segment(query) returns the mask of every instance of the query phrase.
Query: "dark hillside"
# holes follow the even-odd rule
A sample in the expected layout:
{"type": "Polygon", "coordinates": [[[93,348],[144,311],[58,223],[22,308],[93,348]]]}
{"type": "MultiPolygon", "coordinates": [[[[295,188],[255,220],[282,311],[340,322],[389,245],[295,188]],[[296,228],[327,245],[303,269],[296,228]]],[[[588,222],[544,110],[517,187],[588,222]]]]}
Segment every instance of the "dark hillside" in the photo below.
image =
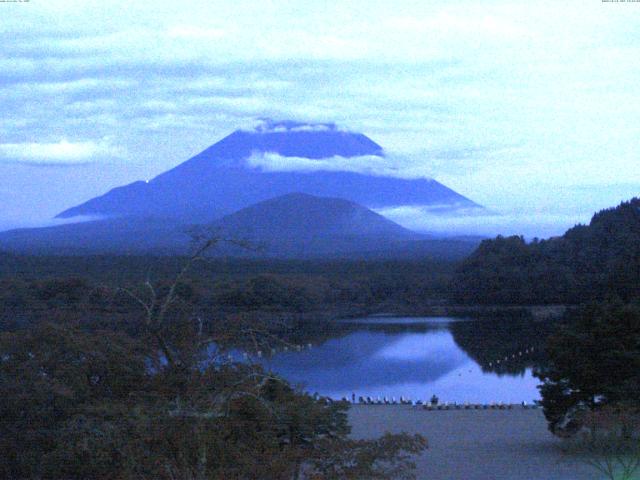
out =
{"type": "Polygon", "coordinates": [[[522,237],[500,237],[482,242],[480,246],[458,269],[453,284],[453,297],[455,301],[463,303],[497,304],[576,303],[613,297],[626,301],[640,298],[640,199],[635,198],[614,208],[602,210],[594,215],[589,225],[579,225],[569,230],[561,237],[526,243],[522,237]]]}

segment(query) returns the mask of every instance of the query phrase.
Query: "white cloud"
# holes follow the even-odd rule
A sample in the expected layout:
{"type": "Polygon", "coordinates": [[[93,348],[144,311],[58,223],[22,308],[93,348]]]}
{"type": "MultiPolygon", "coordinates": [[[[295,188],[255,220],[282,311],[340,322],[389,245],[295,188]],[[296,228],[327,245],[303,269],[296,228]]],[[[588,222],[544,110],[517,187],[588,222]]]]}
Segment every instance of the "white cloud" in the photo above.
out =
{"type": "Polygon", "coordinates": [[[123,152],[105,139],[98,141],[70,142],[64,139],[54,143],[12,143],[0,144],[0,156],[6,161],[10,161],[33,164],[62,165],[83,164],[107,157],[119,157],[123,152]]]}
{"type": "Polygon", "coordinates": [[[16,229],[52,227],[70,224],[81,223],[99,220],[105,217],[96,215],[94,216],[78,216],[70,218],[61,219],[55,218],[43,218],[38,220],[34,219],[14,218],[8,217],[4,218],[0,218],[0,232],[16,229]]]}
{"type": "Polygon", "coordinates": [[[289,131],[296,132],[318,132],[335,130],[335,128],[330,125],[322,124],[315,124],[313,125],[305,125],[295,126],[289,129],[289,131]]]}
{"type": "Polygon", "coordinates": [[[336,156],[319,159],[312,159],[301,157],[284,156],[271,152],[264,153],[254,152],[246,161],[247,165],[266,171],[342,171],[364,173],[380,176],[387,176],[403,178],[429,178],[426,174],[408,174],[401,169],[393,158],[388,156],[366,155],[351,157],[336,156]]]}
{"type": "Polygon", "coordinates": [[[136,82],[126,79],[117,79],[111,78],[107,79],[89,78],[82,78],[76,80],[53,82],[27,83],[13,87],[24,94],[27,89],[31,95],[38,91],[44,94],[58,94],[73,93],[85,91],[100,90],[116,90],[132,88],[136,82]]]}
{"type": "Polygon", "coordinates": [[[346,129],[333,123],[321,123],[315,120],[311,123],[303,123],[289,120],[283,121],[277,121],[270,119],[261,118],[248,128],[243,130],[251,132],[268,133],[301,132],[316,132],[339,131],[347,131],[346,129]]]}
{"type": "Polygon", "coordinates": [[[405,32],[424,34],[431,34],[435,32],[452,37],[457,37],[461,35],[480,36],[515,39],[530,36],[529,31],[523,23],[507,15],[490,15],[477,12],[452,12],[440,11],[434,15],[420,18],[412,17],[392,17],[386,22],[389,27],[405,32]]]}
{"type": "Polygon", "coordinates": [[[177,25],[169,28],[167,32],[168,36],[172,38],[182,39],[199,40],[203,39],[206,40],[214,40],[225,36],[225,30],[220,28],[204,28],[192,25],[177,25]]]}
{"type": "Polygon", "coordinates": [[[467,208],[447,213],[445,208],[439,211],[429,207],[401,206],[376,210],[377,212],[403,226],[418,232],[448,235],[476,235],[492,237],[498,235],[523,235],[528,238],[546,238],[563,234],[568,229],[579,223],[588,223],[592,215],[592,211],[546,211],[542,210],[493,212],[467,208]]]}

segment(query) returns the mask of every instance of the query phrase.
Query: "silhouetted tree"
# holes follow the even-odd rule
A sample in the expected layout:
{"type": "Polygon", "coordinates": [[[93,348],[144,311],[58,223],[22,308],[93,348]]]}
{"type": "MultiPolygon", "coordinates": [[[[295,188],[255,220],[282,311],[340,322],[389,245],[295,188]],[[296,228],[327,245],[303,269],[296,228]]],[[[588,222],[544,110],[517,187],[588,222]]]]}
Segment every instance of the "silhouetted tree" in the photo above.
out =
{"type": "Polygon", "coordinates": [[[622,405],[640,407],[638,395],[640,391],[640,307],[617,304],[592,304],[573,314],[571,320],[550,338],[547,350],[547,362],[535,374],[543,382],[540,388],[543,408],[551,431],[558,434],[575,432],[582,427],[584,414],[608,406],[622,405]]]}
{"type": "MultiPolygon", "coordinates": [[[[96,288],[85,293],[100,305],[107,305],[101,300],[110,296],[132,318],[123,332],[106,323],[89,321],[82,315],[72,315],[62,306],[52,318],[35,321],[28,326],[6,326],[0,335],[0,472],[2,478],[129,479],[283,479],[382,478],[390,472],[396,479],[413,477],[410,456],[426,448],[422,436],[388,435],[369,441],[348,439],[347,403],[317,399],[291,388],[284,380],[249,362],[233,361],[227,348],[248,343],[256,347],[270,341],[270,334],[258,325],[201,319],[202,310],[193,308],[194,290],[186,282],[187,273],[216,241],[206,241],[169,282],[159,286],[147,281],[142,288],[106,292],[96,288]],[[131,314],[133,305],[138,305],[142,314],[131,314]]],[[[58,282],[44,290],[48,299],[54,298],[70,305],[85,301],[77,292],[85,288],[75,282],[58,282]]]]}

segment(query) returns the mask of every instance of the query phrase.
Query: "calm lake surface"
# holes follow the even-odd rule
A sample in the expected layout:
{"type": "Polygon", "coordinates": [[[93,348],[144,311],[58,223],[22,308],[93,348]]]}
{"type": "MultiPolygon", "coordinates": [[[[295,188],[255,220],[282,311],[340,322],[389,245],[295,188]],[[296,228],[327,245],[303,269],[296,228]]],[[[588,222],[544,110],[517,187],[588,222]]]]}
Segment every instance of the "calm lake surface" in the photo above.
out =
{"type": "Polygon", "coordinates": [[[300,350],[279,351],[261,361],[266,368],[278,373],[294,384],[302,385],[306,391],[338,399],[343,397],[360,396],[428,399],[434,394],[443,402],[468,402],[477,403],[533,401],[540,398],[537,388],[538,380],[532,376],[532,369],[542,348],[545,328],[539,323],[511,321],[478,321],[437,317],[415,318],[372,317],[343,321],[334,336],[328,335],[322,340],[300,350]]]}

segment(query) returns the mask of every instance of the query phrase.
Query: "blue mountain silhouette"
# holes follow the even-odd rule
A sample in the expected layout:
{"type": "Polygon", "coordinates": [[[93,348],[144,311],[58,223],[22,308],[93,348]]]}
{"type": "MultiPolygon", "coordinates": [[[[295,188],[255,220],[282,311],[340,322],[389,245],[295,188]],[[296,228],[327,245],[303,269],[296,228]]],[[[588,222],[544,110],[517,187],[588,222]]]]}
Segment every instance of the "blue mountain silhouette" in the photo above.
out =
{"type": "Polygon", "coordinates": [[[433,179],[406,179],[348,171],[267,171],[246,162],[254,154],[277,154],[283,157],[298,157],[312,161],[337,157],[345,159],[368,156],[384,159],[385,153],[382,147],[362,134],[342,130],[330,123],[304,123],[288,121],[281,122],[265,121],[260,128],[250,131],[238,130],[185,162],[147,182],[140,181],[115,188],[103,195],[61,212],[58,218],[68,218],[76,216],[122,216],[167,217],[183,222],[200,223],[211,221],[258,202],[289,193],[297,192],[326,197],[342,198],[370,208],[376,208],[406,205],[437,205],[453,208],[479,206],[433,179]]]}

